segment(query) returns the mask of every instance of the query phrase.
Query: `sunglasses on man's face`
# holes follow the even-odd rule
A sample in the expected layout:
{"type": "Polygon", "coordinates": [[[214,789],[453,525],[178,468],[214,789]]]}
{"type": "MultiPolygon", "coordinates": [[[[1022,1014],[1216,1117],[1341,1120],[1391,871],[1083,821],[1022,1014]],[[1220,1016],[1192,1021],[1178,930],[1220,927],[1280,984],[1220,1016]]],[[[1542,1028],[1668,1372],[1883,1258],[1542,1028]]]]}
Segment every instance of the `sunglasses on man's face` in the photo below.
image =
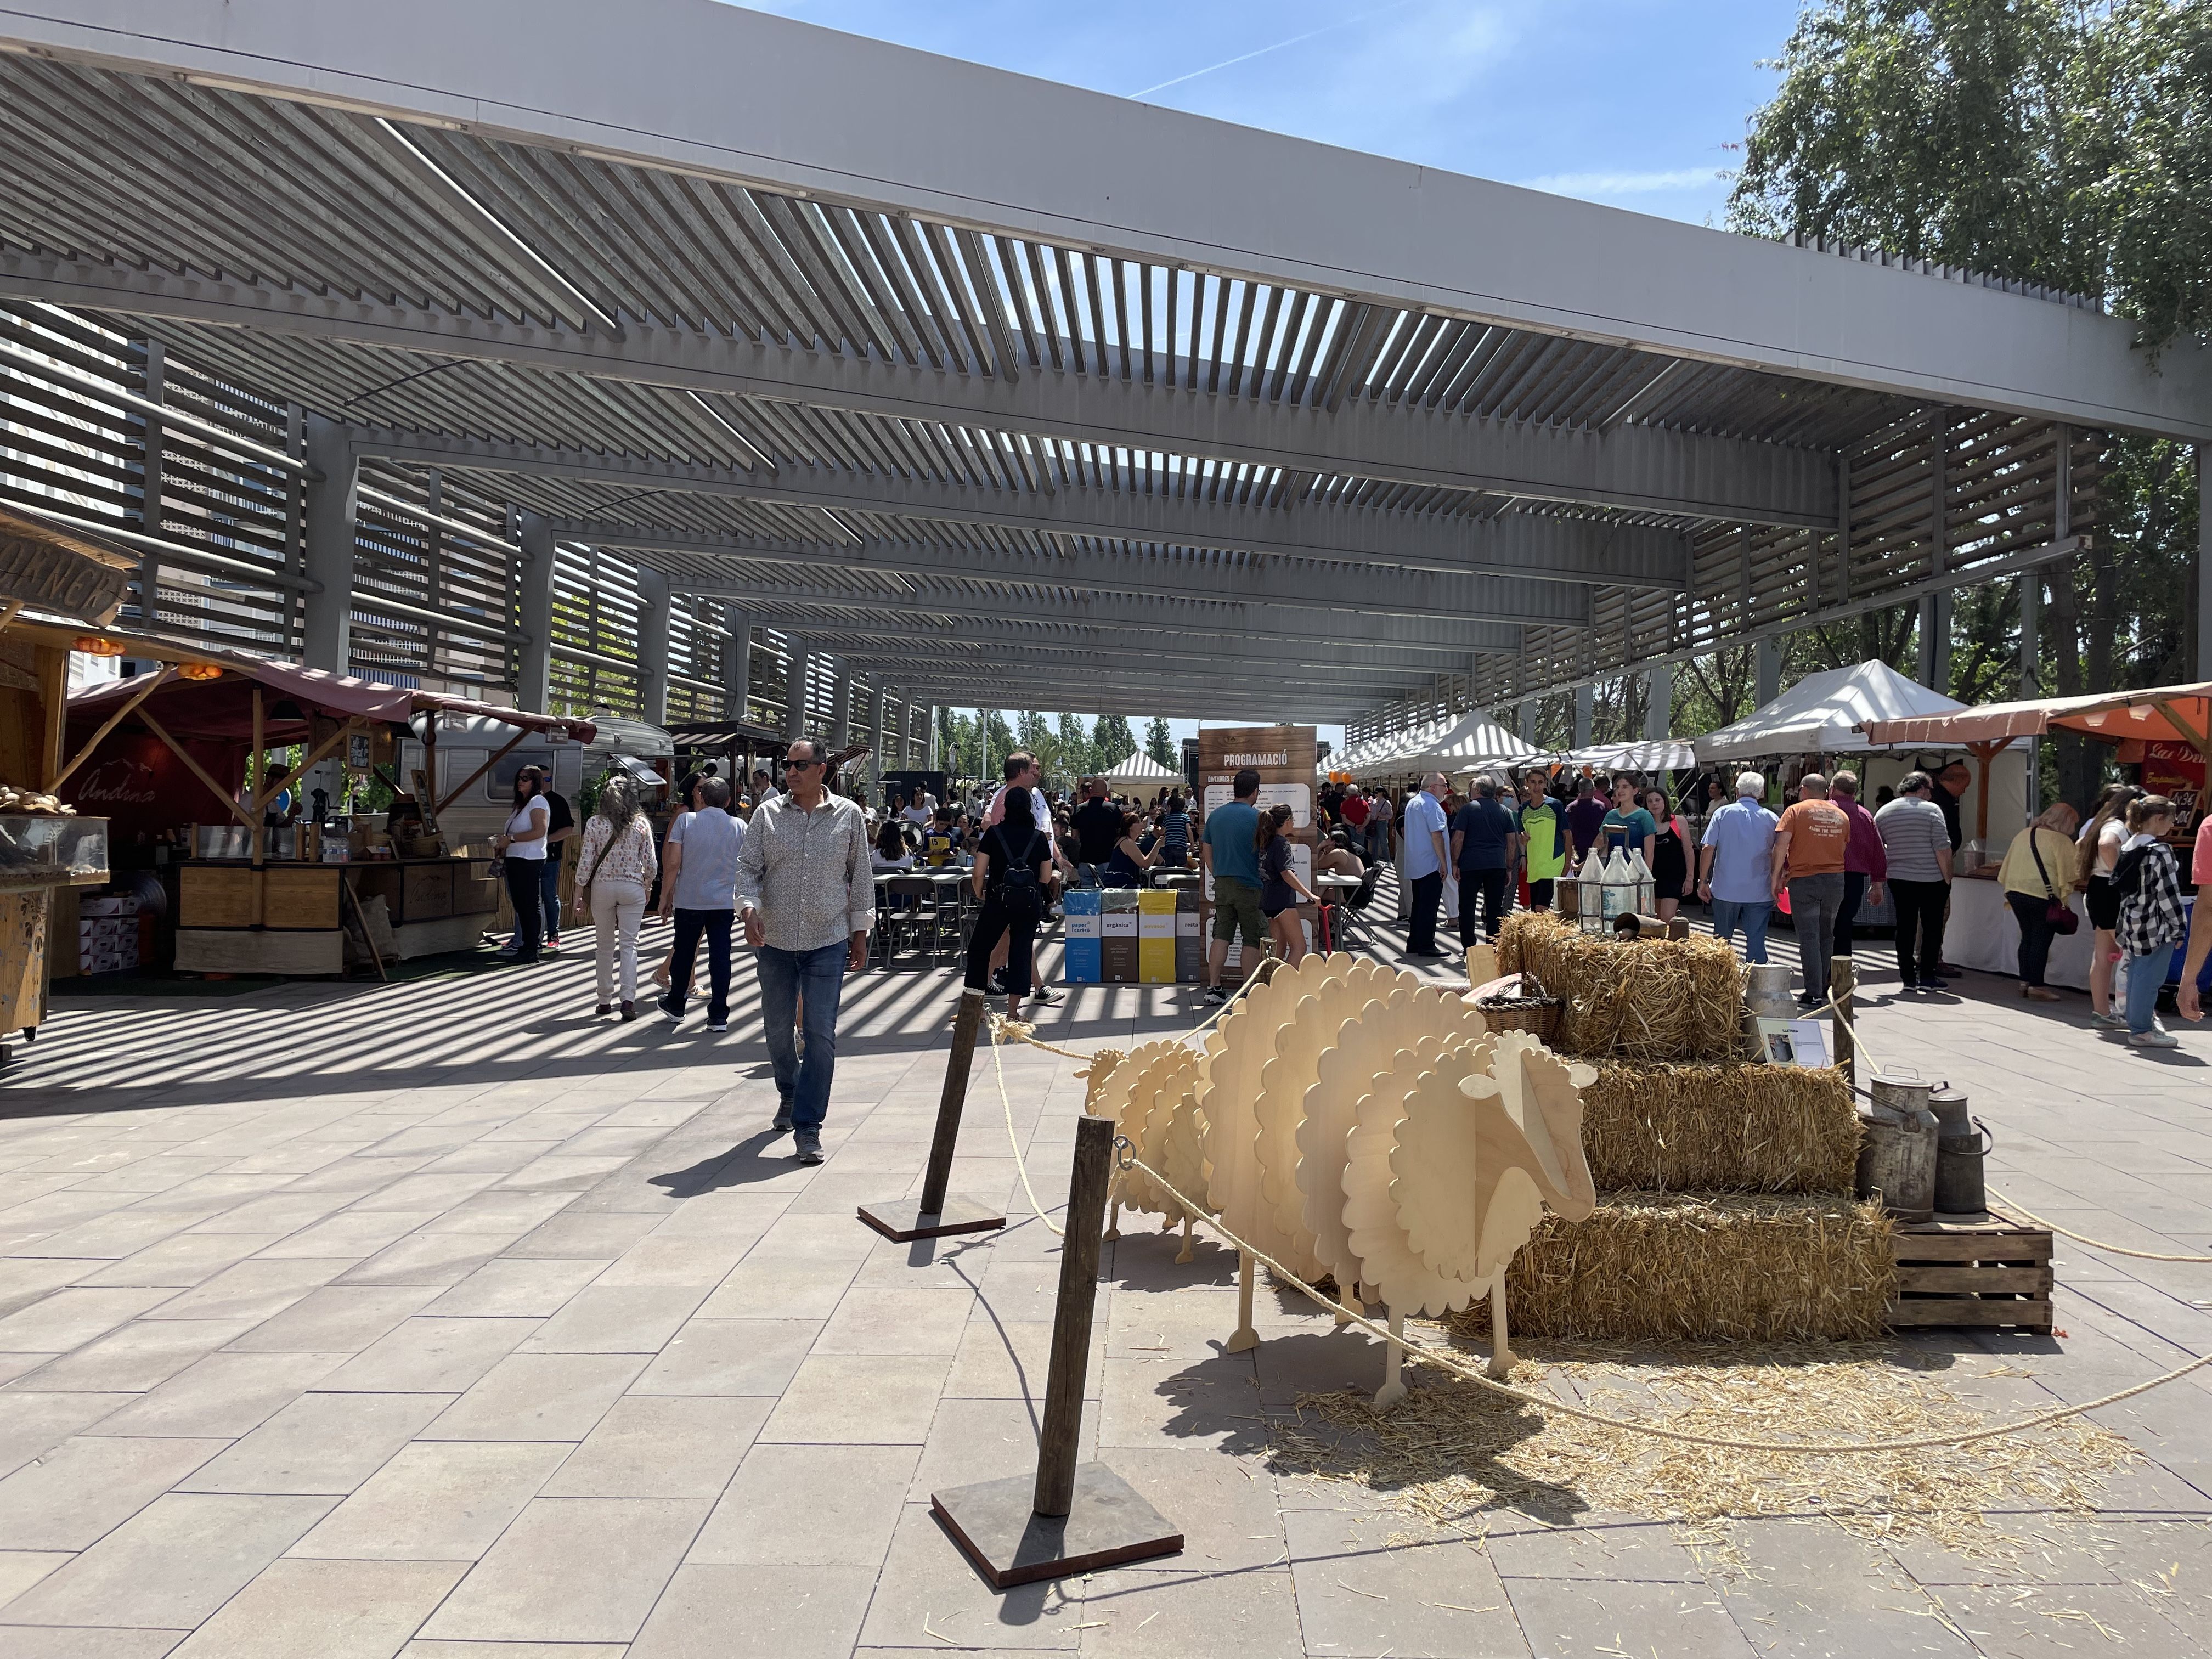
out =
{"type": "Polygon", "coordinates": [[[806,769],[823,764],[819,760],[792,760],[787,762],[787,770],[806,769]]]}

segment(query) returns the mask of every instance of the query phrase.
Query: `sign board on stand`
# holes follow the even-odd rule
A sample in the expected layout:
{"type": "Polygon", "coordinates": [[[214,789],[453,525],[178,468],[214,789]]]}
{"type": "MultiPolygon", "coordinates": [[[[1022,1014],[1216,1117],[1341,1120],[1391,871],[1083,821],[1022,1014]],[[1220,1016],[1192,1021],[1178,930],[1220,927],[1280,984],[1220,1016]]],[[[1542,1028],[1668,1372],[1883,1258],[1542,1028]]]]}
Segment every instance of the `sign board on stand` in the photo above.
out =
{"type": "MultiPolygon", "coordinates": [[[[1315,773],[1317,756],[1317,728],[1308,726],[1279,726],[1262,727],[1202,727],[1197,738],[1199,780],[1203,811],[1207,814],[1232,799],[1235,773],[1248,767],[1260,773],[1258,804],[1262,811],[1280,802],[1291,805],[1292,866],[1301,880],[1310,885],[1316,836],[1312,816],[1315,773]]],[[[1205,934],[1210,935],[1213,885],[1209,873],[1204,883],[1205,934]]]]}

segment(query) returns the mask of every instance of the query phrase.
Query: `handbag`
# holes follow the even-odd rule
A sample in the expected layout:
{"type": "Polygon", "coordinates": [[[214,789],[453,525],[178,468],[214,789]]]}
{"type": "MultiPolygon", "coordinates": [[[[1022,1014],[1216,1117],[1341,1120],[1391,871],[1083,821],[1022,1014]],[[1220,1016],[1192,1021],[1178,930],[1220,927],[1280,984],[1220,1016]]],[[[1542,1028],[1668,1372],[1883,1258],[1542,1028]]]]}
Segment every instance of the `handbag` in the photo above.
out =
{"type": "Polygon", "coordinates": [[[2028,832],[2032,855],[2049,896],[2045,920],[2054,933],[2060,936],[2070,936],[2077,931],[2080,919],[2064,900],[2057,894],[2042,860],[2034,827],[2031,826],[2028,832]]]}

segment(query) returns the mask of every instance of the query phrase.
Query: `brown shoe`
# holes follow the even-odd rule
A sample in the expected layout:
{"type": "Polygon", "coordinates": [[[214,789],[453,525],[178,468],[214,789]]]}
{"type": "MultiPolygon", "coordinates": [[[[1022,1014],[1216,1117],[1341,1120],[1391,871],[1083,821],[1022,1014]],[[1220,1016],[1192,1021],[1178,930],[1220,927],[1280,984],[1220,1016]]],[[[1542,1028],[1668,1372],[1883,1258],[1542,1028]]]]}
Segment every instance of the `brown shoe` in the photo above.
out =
{"type": "Polygon", "coordinates": [[[2059,994],[2045,987],[2025,985],[2021,988],[2023,996],[2030,1000],[2042,1001],[2055,1002],[2061,1000],[2059,994]]]}
{"type": "Polygon", "coordinates": [[[635,1005],[632,1000],[624,1000],[620,1004],[621,1018],[624,1022],[634,1021],[636,1017],[635,1005]]]}
{"type": "Polygon", "coordinates": [[[612,1005],[607,1002],[602,1001],[596,1005],[595,1014],[601,1017],[606,1016],[612,1012],[612,1005]]]}

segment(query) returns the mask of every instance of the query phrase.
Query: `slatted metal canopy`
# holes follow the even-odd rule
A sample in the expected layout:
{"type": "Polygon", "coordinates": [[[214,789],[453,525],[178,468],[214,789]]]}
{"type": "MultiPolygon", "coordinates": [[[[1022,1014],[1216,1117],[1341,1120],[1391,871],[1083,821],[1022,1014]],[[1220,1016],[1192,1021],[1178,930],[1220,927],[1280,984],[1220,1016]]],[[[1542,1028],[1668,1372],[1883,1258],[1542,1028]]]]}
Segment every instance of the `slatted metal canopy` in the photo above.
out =
{"type": "MultiPolygon", "coordinates": [[[[1231,126],[696,0],[636,0],[615,20],[581,1],[0,0],[0,385],[121,412],[113,487],[80,491],[86,520],[140,514],[149,613],[164,606],[163,568],[270,592],[254,622],[314,661],[370,668],[404,646],[430,676],[558,697],[562,674],[606,674],[708,717],[776,663],[824,653],[910,702],[1407,723],[1443,706],[1497,705],[1876,605],[2039,568],[2094,524],[2100,431],[2212,438],[2212,374],[2192,346],[2148,362],[2093,303],[1864,253],[1743,239],[1231,126]],[[245,496],[264,503],[263,543],[238,527],[245,496]]],[[[77,413],[15,422],[0,495],[49,497],[77,413]]]]}

